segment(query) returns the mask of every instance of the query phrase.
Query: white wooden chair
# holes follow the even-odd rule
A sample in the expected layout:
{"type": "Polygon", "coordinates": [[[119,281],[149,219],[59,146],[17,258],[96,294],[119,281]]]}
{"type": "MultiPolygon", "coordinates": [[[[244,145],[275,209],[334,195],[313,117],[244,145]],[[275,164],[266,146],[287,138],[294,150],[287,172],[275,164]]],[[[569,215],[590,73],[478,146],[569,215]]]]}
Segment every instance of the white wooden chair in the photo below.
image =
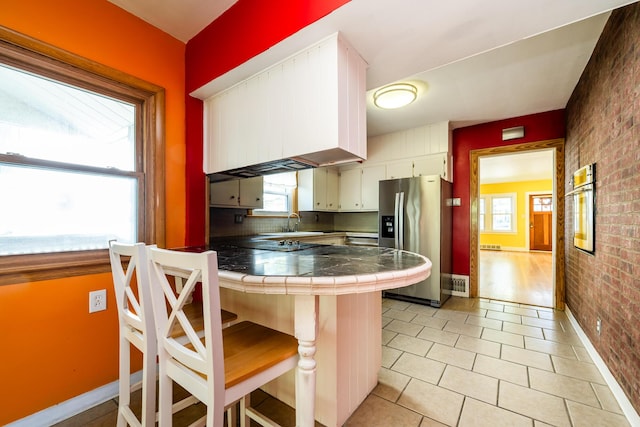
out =
{"type": "MultiPolygon", "coordinates": [[[[119,401],[117,426],[122,427],[126,425],[137,426],[154,426],[157,418],[156,413],[157,343],[156,334],[148,283],[148,264],[145,243],[127,244],[112,241],[109,250],[119,322],[119,401]],[[131,344],[143,354],[142,381],[131,385],[131,344]],[[142,412],[139,420],[131,407],[131,392],[141,388],[142,412]]],[[[194,304],[187,306],[185,310],[196,325],[197,330],[203,335],[201,308],[194,304]]],[[[177,411],[197,402],[196,398],[190,397],[173,405],[173,412],[177,411]]],[[[229,312],[223,312],[226,323],[232,322],[237,316],[229,312]]],[[[177,328],[171,332],[176,337],[184,334],[177,328]]]]}
{"type": "MultiPolygon", "coordinates": [[[[159,364],[159,427],[172,426],[171,401],[173,382],[177,383],[207,406],[207,414],[198,422],[205,422],[208,427],[222,427],[225,408],[240,400],[251,392],[295,367],[298,360],[298,341],[292,336],[246,321],[235,324],[223,330],[221,326],[217,256],[215,252],[192,253],[149,248],[149,275],[157,331],[159,364]],[[204,339],[199,337],[184,311],[186,296],[197,282],[202,282],[204,325],[204,339]],[[192,271],[185,283],[181,295],[176,295],[167,278],[167,270],[177,269],[192,271]],[[171,331],[179,323],[189,342],[177,340],[171,336],[171,331]]],[[[252,408],[245,408],[242,404],[241,425],[245,423],[249,417],[264,425],[276,425],[273,421],[259,414],[252,408]]]]}

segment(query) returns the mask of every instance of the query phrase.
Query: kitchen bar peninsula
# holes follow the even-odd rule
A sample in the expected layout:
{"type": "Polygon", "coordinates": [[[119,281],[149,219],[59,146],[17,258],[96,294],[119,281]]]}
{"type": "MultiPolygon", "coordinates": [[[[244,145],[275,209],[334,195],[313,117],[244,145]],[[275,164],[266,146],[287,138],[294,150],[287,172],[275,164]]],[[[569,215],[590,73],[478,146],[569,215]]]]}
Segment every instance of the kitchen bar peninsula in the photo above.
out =
{"type": "Polygon", "coordinates": [[[312,427],[315,419],[327,427],[342,425],[376,385],[378,372],[381,366],[381,291],[413,284],[428,277],[431,270],[431,261],[420,255],[388,248],[339,246],[270,241],[257,239],[213,240],[209,248],[218,253],[222,306],[237,313],[240,317],[295,335],[299,342],[300,361],[295,375],[286,375],[268,385],[265,390],[280,400],[296,408],[296,426],[312,427]],[[294,396],[294,383],[298,391],[294,396]]]}

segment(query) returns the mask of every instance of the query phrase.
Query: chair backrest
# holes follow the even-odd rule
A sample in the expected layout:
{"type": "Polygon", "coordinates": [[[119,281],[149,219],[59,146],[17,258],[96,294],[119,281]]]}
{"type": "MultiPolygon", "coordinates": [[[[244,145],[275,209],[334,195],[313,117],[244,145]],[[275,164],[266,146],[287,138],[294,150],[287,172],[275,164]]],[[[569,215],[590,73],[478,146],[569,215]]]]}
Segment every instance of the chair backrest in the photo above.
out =
{"type": "Polygon", "coordinates": [[[125,334],[126,338],[143,352],[152,350],[155,355],[156,333],[152,311],[152,303],[147,283],[148,277],[148,267],[145,243],[126,244],[112,241],[109,248],[110,260],[114,284],[115,295],[121,331],[125,334]]]}
{"type": "Polygon", "coordinates": [[[153,303],[160,363],[160,369],[170,366],[168,375],[177,380],[175,372],[180,372],[178,382],[201,401],[213,402],[219,415],[224,412],[224,400],[225,382],[221,316],[219,293],[217,254],[212,251],[195,253],[149,248],[149,285],[153,303]],[[184,310],[189,296],[198,282],[202,283],[204,327],[204,340],[200,339],[184,310]],[[169,278],[175,275],[176,270],[188,272],[182,291],[178,294],[173,287],[169,278]],[[178,323],[184,332],[186,338],[177,339],[172,337],[172,331],[178,323]]]}

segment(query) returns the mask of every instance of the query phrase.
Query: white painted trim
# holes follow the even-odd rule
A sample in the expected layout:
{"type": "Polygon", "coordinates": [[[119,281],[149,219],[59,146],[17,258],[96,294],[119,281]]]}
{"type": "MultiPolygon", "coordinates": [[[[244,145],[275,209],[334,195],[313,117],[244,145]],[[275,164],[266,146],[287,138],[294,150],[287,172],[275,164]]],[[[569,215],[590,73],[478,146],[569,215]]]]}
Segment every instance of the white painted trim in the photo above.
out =
{"type": "MultiPolygon", "coordinates": [[[[6,427],[16,427],[47,426],[60,422],[116,397],[118,394],[118,380],[110,383],[50,407],[6,425],[6,427]]],[[[142,370],[132,374],[131,382],[136,383],[142,380],[142,370]]]]}
{"type": "Polygon", "coordinates": [[[592,359],[608,385],[631,426],[640,427],[640,417],[622,389],[619,384],[613,376],[605,363],[575,318],[567,305],[565,310],[570,322],[586,349],[592,359]]]}

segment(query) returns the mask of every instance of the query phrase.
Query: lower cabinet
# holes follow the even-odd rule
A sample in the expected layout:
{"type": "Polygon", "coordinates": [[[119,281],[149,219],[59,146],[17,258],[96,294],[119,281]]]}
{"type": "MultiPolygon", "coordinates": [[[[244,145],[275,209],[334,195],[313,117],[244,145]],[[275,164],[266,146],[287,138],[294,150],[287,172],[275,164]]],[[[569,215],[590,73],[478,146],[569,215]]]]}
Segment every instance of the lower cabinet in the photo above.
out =
{"type": "Polygon", "coordinates": [[[261,209],[263,206],[263,177],[254,177],[218,182],[214,182],[210,184],[210,206],[221,207],[238,207],[256,209],[261,209]]]}

